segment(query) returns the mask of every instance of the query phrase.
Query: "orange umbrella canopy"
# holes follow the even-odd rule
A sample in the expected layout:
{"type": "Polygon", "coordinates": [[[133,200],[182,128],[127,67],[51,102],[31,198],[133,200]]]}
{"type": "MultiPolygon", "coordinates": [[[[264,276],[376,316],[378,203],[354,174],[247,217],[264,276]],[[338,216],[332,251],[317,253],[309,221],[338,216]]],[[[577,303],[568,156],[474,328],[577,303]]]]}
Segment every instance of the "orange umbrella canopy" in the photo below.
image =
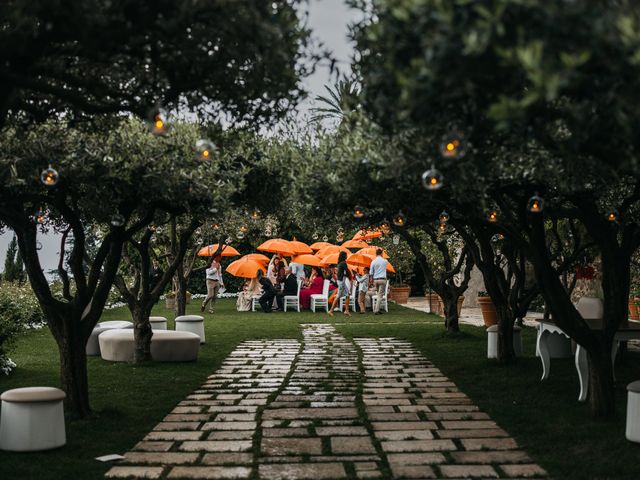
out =
{"type": "Polygon", "coordinates": [[[334,265],[338,264],[338,261],[339,253],[332,253],[322,257],[322,262],[324,266],[334,265]]]}
{"type": "Polygon", "coordinates": [[[370,246],[365,242],[366,241],[361,240],[348,240],[343,243],[342,244],[343,247],[351,249],[356,249],[366,248],[370,246]]]}
{"type": "MultiPolygon", "coordinates": [[[[348,258],[347,261],[349,264],[360,267],[369,267],[376,256],[372,255],[359,253],[355,253],[348,258]]],[[[392,272],[390,273],[395,273],[395,269],[389,262],[387,265],[387,271],[392,272]]]]}
{"type": "Polygon", "coordinates": [[[292,248],[295,254],[301,255],[304,254],[311,254],[314,252],[313,251],[308,245],[303,242],[298,241],[294,239],[294,240],[289,241],[289,244],[292,248]]]}
{"type": "Polygon", "coordinates": [[[255,260],[248,258],[244,257],[235,261],[234,261],[226,268],[226,272],[237,277],[248,278],[255,278],[259,269],[265,272],[265,266],[255,260]]]}
{"type": "Polygon", "coordinates": [[[370,239],[377,238],[383,235],[383,233],[379,228],[375,228],[375,229],[368,230],[364,229],[356,233],[352,239],[355,240],[365,240],[370,239]]]}
{"type": "Polygon", "coordinates": [[[270,260],[267,256],[259,253],[251,253],[253,254],[248,254],[242,257],[243,258],[254,260],[260,263],[266,263],[268,264],[270,260]]]}
{"type": "MultiPolygon", "coordinates": [[[[356,253],[358,253],[375,256],[376,255],[376,251],[378,247],[368,246],[370,247],[363,248],[357,251],[356,253]]],[[[383,258],[387,259],[390,257],[389,256],[385,250],[383,250],[382,253],[383,258]]]]}
{"type": "Polygon", "coordinates": [[[328,242],[324,242],[320,241],[322,242],[316,242],[310,245],[310,248],[314,251],[316,251],[328,246],[330,246],[334,245],[328,242]]]}
{"type": "Polygon", "coordinates": [[[273,253],[277,253],[288,256],[291,256],[295,254],[294,250],[289,241],[282,239],[269,239],[256,248],[261,251],[273,253]]]}
{"type": "Polygon", "coordinates": [[[308,254],[302,254],[304,255],[299,255],[292,258],[292,262],[299,263],[304,265],[313,266],[324,266],[322,259],[314,255],[308,254]]]}
{"type": "Polygon", "coordinates": [[[349,255],[352,253],[346,248],[341,246],[335,245],[329,245],[317,251],[315,255],[321,257],[319,258],[323,258],[326,256],[330,254],[337,253],[343,251],[349,255]]]}
{"type": "MultiPolygon", "coordinates": [[[[201,248],[196,255],[204,257],[208,256],[212,256],[218,251],[219,245],[217,244],[213,244],[201,248]]],[[[220,255],[224,257],[239,256],[240,254],[236,249],[228,245],[223,245],[220,255]]]]}

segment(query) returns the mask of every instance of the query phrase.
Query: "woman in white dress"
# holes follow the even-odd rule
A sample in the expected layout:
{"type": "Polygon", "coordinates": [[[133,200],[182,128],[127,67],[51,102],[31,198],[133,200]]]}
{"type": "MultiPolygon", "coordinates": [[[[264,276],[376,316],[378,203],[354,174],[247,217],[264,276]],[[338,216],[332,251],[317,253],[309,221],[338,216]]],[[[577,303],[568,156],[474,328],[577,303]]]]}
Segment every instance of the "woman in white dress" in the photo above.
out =
{"type": "Polygon", "coordinates": [[[259,283],[255,277],[249,281],[245,282],[243,289],[238,295],[237,304],[237,311],[250,311],[252,307],[252,299],[255,295],[259,295],[261,291],[261,287],[259,283]]]}

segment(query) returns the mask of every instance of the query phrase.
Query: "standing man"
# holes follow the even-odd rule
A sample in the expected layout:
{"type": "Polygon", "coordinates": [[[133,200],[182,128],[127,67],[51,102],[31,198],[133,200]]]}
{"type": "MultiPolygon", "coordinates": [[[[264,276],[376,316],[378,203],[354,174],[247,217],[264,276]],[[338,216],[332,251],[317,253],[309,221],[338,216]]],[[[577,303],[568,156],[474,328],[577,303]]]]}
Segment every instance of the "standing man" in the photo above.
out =
{"type": "Polygon", "coordinates": [[[154,258],[152,262],[152,266],[149,270],[149,290],[152,291],[158,283],[164,273],[160,266],[158,259],[154,258]]]}
{"type": "Polygon", "coordinates": [[[259,300],[263,312],[268,313],[272,313],[272,307],[274,298],[276,295],[275,287],[269,278],[265,277],[261,269],[258,269],[256,278],[262,287],[263,293],[259,300]]]}
{"type": "Polygon", "coordinates": [[[223,286],[221,266],[219,262],[221,258],[219,254],[217,256],[213,258],[210,268],[206,269],[207,296],[201,306],[201,312],[204,312],[207,304],[211,301],[211,305],[208,313],[214,313],[213,310],[219,289],[223,286]]]}
{"type": "Polygon", "coordinates": [[[376,257],[372,262],[370,266],[370,275],[373,279],[374,287],[376,291],[377,299],[372,306],[375,315],[382,314],[380,308],[383,296],[385,292],[387,279],[387,269],[388,261],[382,257],[382,249],[378,248],[376,251],[376,257]]]}
{"type": "Polygon", "coordinates": [[[289,265],[290,270],[291,268],[291,273],[296,276],[297,280],[300,280],[304,282],[306,274],[305,275],[304,265],[300,263],[295,262],[291,262],[289,265]]]}

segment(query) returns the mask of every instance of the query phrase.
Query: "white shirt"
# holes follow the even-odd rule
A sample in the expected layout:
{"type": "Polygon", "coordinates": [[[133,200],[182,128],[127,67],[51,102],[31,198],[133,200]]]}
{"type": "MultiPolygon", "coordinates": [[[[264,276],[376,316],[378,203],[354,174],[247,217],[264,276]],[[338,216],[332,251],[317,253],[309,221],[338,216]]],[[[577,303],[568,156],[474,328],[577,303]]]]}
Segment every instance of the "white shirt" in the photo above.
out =
{"type": "Polygon", "coordinates": [[[207,280],[213,280],[217,281],[222,282],[221,273],[219,268],[215,266],[211,266],[211,267],[206,269],[206,276],[207,280]]]}
{"type": "Polygon", "coordinates": [[[387,278],[387,269],[388,261],[381,256],[377,256],[372,262],[370,266],[370,275],[374,280],[385,279],[387,278]]]}
{"type": "Polygon", "coordinates": [[[304,280],[306,275],[305,274],[304,267],[301,263],[291,262],[289,266],[290,270],[291,268],[291,273],[295,275],[296,276],[298,280],[304,280]]]}
{"type": "Polygon", "coordinates": [[[368,289],[369,278],[369,274],[365,274],[361,275],[356,275],[356,279],[358,283],[358,290],[361,292],[366,292],[368,289]]]}

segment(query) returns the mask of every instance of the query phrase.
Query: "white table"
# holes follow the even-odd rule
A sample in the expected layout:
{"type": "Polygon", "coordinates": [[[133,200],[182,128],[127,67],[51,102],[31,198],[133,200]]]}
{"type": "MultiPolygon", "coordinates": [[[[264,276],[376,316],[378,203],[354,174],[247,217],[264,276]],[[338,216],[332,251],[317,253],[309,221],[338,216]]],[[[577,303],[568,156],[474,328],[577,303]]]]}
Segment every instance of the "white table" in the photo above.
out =
{"type": "MultiPolygon", "coordinates": [[[[543,372],[541,380],[547,379],[550,374],[551,358],[547,342],[551,334],[556,333],[560,334],[569,339],[571,338],[559,327],[555,323],[541,319],[536,319],[539,323],[537,339],[537,348],[542,362],[543,372]]],[[[578,400],[582,402],[587,399],[588,389],[588,360],[586,350],[578,344],[575,353],[575,364],[578,375],[580,386],[580,391],[578,400]]],[[[619,342],[635,339],[640,339],[640,323],[636,322],[630,321],[628,326],[619,329],[615,335],[612,350],[612,361],[614,361],[619,347],[619,342]]],[[[601,320],[587,320],[591,327],[601,327],[601,320]]]]}

